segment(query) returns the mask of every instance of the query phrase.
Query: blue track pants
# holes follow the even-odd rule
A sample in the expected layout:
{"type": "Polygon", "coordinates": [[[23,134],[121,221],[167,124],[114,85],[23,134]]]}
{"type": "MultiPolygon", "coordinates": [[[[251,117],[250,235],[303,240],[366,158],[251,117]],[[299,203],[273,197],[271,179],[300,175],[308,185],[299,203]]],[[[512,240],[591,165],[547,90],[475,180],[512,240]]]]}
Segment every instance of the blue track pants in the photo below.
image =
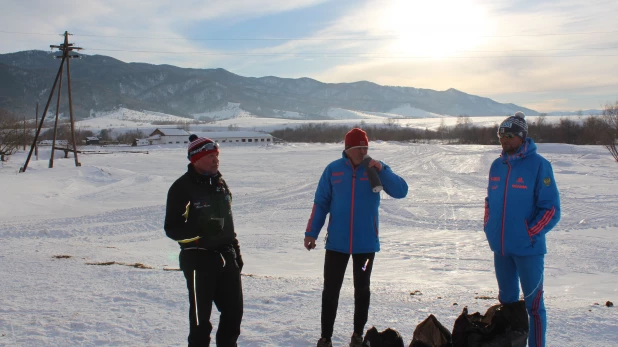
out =
{"type": "Polygon", "coordinates": [[[504,256],[494,252],[494,260],[495,272],[499,288],[499,301],[502,303],[511,303],[519,300],[519,293],[520,283],[523,292],[527,310],[529,317],[529,333],[528,346],[533,347],[545,347],[546,323],[546,313],[543,296],[544,255],[522,256],[514,256],[510,255],[504,256]]]}

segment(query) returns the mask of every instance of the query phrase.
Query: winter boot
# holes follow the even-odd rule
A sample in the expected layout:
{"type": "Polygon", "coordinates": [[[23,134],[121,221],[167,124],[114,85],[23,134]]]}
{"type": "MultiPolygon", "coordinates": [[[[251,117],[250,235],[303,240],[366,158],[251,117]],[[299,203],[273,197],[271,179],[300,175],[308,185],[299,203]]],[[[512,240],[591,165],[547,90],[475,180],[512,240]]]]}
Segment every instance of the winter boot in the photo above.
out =
{"type": "Polygon", "coordinates": [[[323,337],[318,340],[317,347],[333,347],[331,339],[323,337]]]}
{"type": "Polygon", "coordinates": [[[350,347],[362,347],[363,345],[363,338],[355,332],[352,334],[351,339],[349,346],[350,347]]]}

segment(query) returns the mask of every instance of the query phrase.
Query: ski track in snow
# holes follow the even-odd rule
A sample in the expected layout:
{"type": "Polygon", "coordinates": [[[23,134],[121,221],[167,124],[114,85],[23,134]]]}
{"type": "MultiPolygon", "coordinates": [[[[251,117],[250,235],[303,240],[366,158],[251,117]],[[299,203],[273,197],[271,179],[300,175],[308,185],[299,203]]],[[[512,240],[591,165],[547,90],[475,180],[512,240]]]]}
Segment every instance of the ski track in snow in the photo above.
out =
{"type": "MultiPolygon", "coordinates": [[[[186,149],[171,147],[155,151],[150,156],[81,156],[90,165],[74,169],[65,159],[53,171],[34,166],[32,174],[39,180],[52,180],[41,206],[51,208],[64,203],[73,206],[65,211],[56,208],[53,216],[23,216],[2,197],[8,211],[0,215],[0,271],[2,298],[0,308],[0,346],[123,346],[127,345],[166,346],[186,343],[188,298],[182,272],[163,270],[177,268],[178,245],[166,238],[162,226],[165,213],[164,198],[170,184],[186,169],[186,149]],[[122,264],[106,266],[86,265],[92,263],[114,261],[122,264]],[[125,265],[140,263],[153,268],[144,270],[125,265]],[[68,259],[53,258],[59,255],[71,255],[68,259]]],[[[407,345],[416,325],[433,313],[449,330],[465,305],[482,313],[497,301],[497,287],[493,273],[493,260],[481,228],[489,165],[499,154],[497,146],[450,146],[377,143],[369,154],[384,161],[407,180],[410,190],[407,199],[391,199],[382,192],[381,231],[382,251],[377,254],[372,281],[372,301],[367,329],[374,325],[381,330],[391,326],[401,332],[407,345]]],[[[311,211],[316,185],[325,165],[341,156],[341,145],[302,144],[291,146],[222,149],[221,169],[232,190],[235,222],[246,265],[243,278],[245,310],[239,346],[312,346],[319,336],[323,249],[308,252],[302,248],[303,232],[311,211]]],[[[556,229],[548,235],[549,252],[546,258],[546,303],[549,319],[548,346],[613,346],[618,332],[618,310],[604,306],[606,299],[617,301],[618,267],[615,245],[617,226],[618,195],[611,188],[618,177],[613,163],[600,165],[605,150],[590,146],[540,145],[540,153],[553,161],[562,200],[563,216],[556,229]]],[[[349,272],[342,288],[333,344],[346,345],[352,332],[353,286],[349,272]]],[[[29,191],[28,173],[20,177],[12,172],[21,162],[19,155],[1,169],[3,190],[29,191]]],[[[324,228],[318,240],[318,248],[323,247],[324,228]]],[[[218,319],[213,307],[215,332],[218,319]]]]}

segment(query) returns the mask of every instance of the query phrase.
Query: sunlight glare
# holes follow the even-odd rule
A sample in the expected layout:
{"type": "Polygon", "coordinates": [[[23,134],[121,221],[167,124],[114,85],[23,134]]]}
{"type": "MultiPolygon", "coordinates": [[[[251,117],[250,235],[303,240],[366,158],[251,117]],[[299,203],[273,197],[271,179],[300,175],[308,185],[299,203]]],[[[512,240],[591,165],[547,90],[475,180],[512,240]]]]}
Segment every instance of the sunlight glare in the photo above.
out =
{"type": "Polygon", "coordinates": [[[469,50],[482,43],[488,26],[484,8],[473,1],[467,0],[438,0],[430,2],[424,1],[416,1],[396,0],[388,7],[383,10],[383,14],[379,20],[381,28],[389,34],[398,37],[388,48],[391,54],[410,56],[419,56],[436,59],[449,57],[466,50],[469,50]]]}

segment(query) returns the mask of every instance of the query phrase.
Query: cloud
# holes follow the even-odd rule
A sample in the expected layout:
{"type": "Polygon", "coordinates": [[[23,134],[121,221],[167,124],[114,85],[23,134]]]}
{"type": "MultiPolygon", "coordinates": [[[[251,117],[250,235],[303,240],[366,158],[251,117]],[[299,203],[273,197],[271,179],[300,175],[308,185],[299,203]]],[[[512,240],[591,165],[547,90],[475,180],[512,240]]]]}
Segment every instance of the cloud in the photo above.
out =
{"type": "Polygon", "coordinates": [[[327,82],[348,82],[366,80],[381,84],[407,86],[440,90],[455,88],[468,93],[490,97],[502,102],[524,102],[523,106],[542,105],[562,105],[567,108],[597,107],[618,89],[617,61],[618,3],[604,0],[528,1],[435,0],[431,2],[415,0],[380,0],[350,1],[302,0],[282,2],[278,0],[178,1],[106,0],[87,1],[61,0],[53,2],[27,0],[5,4],[0,15],[0,53],[31,49],[48,49],[49,45],[62,42],[59,34],[67,30],[75,34],[72,41],[87,49],[84,53],[109,55],[121,60],[199,68],[221,67],[246,76],[310,77],[327,82]],[[205,23],[224,23],[238,35],[260,39],[255,33],[261,17],[276,20],[287,14],[297,14],[316,8],[325,8],[320,17],[309,17],[297,26],[311,27],[313,31],[295,36],[296,28],[273,25],[268,37],[291,37],[293,40],[258,40],[253,42],[227,41],[225,45],[196,39],[210,37],[198,28],[205,23]]]}

